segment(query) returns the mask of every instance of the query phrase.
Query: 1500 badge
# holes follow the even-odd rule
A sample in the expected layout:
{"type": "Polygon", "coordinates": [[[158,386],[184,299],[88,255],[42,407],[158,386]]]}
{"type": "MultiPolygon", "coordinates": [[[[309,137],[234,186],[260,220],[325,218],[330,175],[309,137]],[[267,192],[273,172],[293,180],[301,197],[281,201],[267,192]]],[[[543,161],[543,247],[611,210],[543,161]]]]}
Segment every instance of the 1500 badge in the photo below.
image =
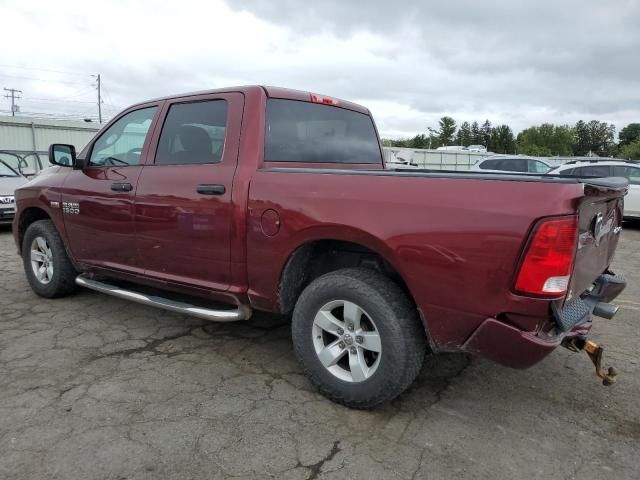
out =
{"type": "Polygon", "coordinates": [[[79,214],[80,210],[79,203],[73,202],[62,202],[62,209],[64,214],[79,214]]]}

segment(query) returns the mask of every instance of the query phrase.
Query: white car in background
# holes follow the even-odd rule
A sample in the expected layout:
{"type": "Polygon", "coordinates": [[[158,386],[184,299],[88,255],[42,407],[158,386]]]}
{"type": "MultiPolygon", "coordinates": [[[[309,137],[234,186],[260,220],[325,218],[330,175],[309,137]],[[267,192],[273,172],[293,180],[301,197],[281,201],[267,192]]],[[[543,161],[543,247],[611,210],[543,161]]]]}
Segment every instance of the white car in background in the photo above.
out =
{"type": "Polygon", "coordinates": [[[553,166],[547,162],[534,157],[518,156],[494,156],[483,158],[471,166],[470,170],[473,171],[488,173],[507,173],[505,172],[542,174],[547,173],[553,166]]]}
{"type": "Polygon", "coordinates": [[[27,183],[28,179],[15,170],[5,162],[0,159],[0,225],[11,224],[14,218],[16,205],[14,195],[15,189],[27,183]]]}
{"type": "Polygon", "coordinates": [[[414,162],[414,151],[407,149],[406,149],[395,152],[391,150],[385,150],[385,168],[393,170],[394,169],[418,169],[421,167],[414,162]]]}
{"type": "Polygon", "coordinates": [[[444,151],[463,152],[468,152],[468,148],[463,146],[443,146],[436,148],[436,151],[444,151]]]}
{"type": "Polygon", "coordinates": [[[483,145],[470,145],[466,148],[469,152],[480,153],[487,153],[487,148],[483,145]]]}
{"type": "Polygon", "coordinates": [[[573,161],[554,168],[546,173],[556,175],[565,175],[581,177],[626,177],[629,181],[629,191],[624,200],[624,217],[629,218],[640,219],[640,163],[628,161],[604,161],[594,160],[592,161],[573,161]]]}

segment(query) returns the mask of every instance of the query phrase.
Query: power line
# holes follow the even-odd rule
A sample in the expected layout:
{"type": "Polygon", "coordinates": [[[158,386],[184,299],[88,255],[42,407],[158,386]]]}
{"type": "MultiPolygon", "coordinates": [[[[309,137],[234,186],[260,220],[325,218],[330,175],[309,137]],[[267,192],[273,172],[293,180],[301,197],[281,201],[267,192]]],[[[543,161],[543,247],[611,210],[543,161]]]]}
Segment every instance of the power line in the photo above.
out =
{"type": "Polygon", "coordinates": [[[102,81],[101,83],[102,91],[105,99],[106,98],[109,102],[109,103],[113,105],[112,99],[104,83],[104,81],[102,81]]]}
{"type": "MultiPolygon", "coordinates": [[[[84,120],[85,118],[89,118],[97,121],[97,117],[94,115],[68,114],[61,114],[46,112],[41,112],[21,111],[19,116],[26,117],[34,117],[46,119],[71,120],[84,120]]],[[[0,110],[0,113],[10,113],[10,110],[0,110]]]]}
{"type": "Polygon", "coordinates": [[[94,104],[96,101],[84,100],[75,100],[64,98],[55,99],[53,98],[46,98],[28,97],[24,97],[23,100],[25,102],[30,102],[34,103],[39,102],[46,102],[61,103],[59,104],[66,103],[75,103],[94,104]]]}
{"type": "MultiPolygon", "coordinates": [[[[64,105],[68,105],[70,110],[75,111],[81,110],[80,104],[95,104],[96,102],[80,99],[76,99],[89,93],[86,89],[93,87],[97,90],[97,117],[99,123],[103,123],[103,108],[109,110],[107,117],[112,118],[114,111],[118,111],[123,107],[117,106],[112,104],[109,97],[109,104],[105,104],[103,98],[103,86],[101,74],[90,75],[96,79],[96,83],[92,85],[89,81],[85,82],[80,82],[61,79],[56,79],[38,78],[25,75],[17,75],[0,73],[0,77],[15,78],[50,83],[73,85],[82,85],[84,88],[74,90],[71,97],[55,98],[28,97],[21,100],[34,108],[48,110],[50,106],[54,108],[59,108],[64,105]],[[72,103],[78,106],[75,108],[71,108],[72,103]]],[[[58,114],[29,112],[28,115],[41,115],[52,116],[60,118],[80,118],[93,117],[96,115],[87,113],[85,114],[58,114]]],[[[58,73],[71,73],[73,72],[67,71],[33,67],[24,67],[12,65],[0,64],[0,66],[11,68],[22,68],[30,70],[55,72],[58,73]]],[[[15,100],[21,97],[16,94],[24,92],[14,89],[4,89],[8,92],[11,92],[11,97],[8,95],[5,96],[12,99],[12,111],[14,115],[18,108],[15,104],[15,100]]]]}
{"type": "MultiPolygon", "coordinates": [[[[85,119],[89,119],[97,123],[97,117],[93,114],[63,114],[47,112],[27,111],[21,111],[19,116],[30,118],[39,118],[49,120],[65,120],[74,121],[72,120],[84,121],[85,119]]],[[[0,113],[11,113],[7,110],[0,110],[0,113]]]]}
{"type": "Polygon", "coordinates": [[[35,77],[22,76],[12,75],[1,73],[0,74],[1,77],[7,77],[11,78],[31,80],[50,83],[55,83],[75,85],[87,85],[83,82],[76,82],[60,80],[46,79],[39,78],[35,77]]]}
{"type": "Polygon", "coordinates": [[[65,70],[60,70],[48,69],[36,67],[28,67],[16,65],[0,64],[0,67],[11,68],[31,70],[38,71],[42,71],[56,73],[63,73],[77,75],[84,75],[84,72],[65,70]]]}
{"type": "Polygon", "coordinates": [[[107,89],[104,84],[104,81],[101,82],[102,90],[104,93],[105,98],[107,99],[109,103],[103,104],[106,106],[110,106],[112,110],[116,113],[117,113],[125,108],[124,107],[115,105],[112,100],[112,98],[107,89]]]}

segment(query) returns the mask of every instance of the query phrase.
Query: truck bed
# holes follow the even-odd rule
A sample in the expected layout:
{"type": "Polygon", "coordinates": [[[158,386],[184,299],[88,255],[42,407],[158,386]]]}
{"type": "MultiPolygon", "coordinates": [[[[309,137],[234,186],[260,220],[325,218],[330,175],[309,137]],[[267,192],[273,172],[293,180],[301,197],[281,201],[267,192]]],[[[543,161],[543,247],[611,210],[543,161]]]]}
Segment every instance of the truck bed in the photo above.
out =
{"type": "MultiPolygon", "coordinates": [[[[532,331],[542,328],[541,319],[548,318],[548,303],[513,294],[513,276],[530,233],[537,220],[544,217],[576,215],[585,199],[604,195],[619,201],[627,187],[626,179],[610,178],[588,180],[564,176],[471,173],[421,170],[402,171],[277,166],[260,169],[253,176],[249,196],[249,222],[247,246],[250,295],[256,304],[272,310],[279,309],[269,299],[278,298],[278,276],[294,246],[328,238],[364,246],[386,258],[405,281],[422,314],[435,346],[440,350],[457,349],[483,320],[489,317],[507,318],[520,328],[532,331]],[[281,227],[277,236],[265,238],[261,231],[261,218],[257,213],[270,208],[280,213],[281,227]]],[[[578,271],[582,277],[577,283],[581,286],[593,281],[608,267],[615,247],[613,243],[595,265],[581,260],[578,271]]],[[[586,229],[591,219],[585,219],[582,227],[586,229]]],[[[562,308],[564,299],[558,299],[557,307],[562,308]]]]}

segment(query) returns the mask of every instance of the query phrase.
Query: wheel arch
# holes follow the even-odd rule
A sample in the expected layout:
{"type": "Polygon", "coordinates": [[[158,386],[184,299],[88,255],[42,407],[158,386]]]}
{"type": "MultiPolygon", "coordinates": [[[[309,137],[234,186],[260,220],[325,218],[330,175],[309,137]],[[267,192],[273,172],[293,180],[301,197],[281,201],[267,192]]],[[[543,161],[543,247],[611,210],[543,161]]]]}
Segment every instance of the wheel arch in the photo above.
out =
{"type": "Polygon", "coordinates": [[[304,288],[313,280],[326,273],[348,267],[365,267],[379,272],[390,278],[400,286],[415,305],[415,301],[402,275],[390,259],[369,242],[354,241],[333,237],[310,239],[299,245],[289,253],[283,267],[279,278],[278,293],[278,302],[281,313],[287,314],[292,311],[298,297],[304,288]]]}
{"type": "Polygon", "coordinates": [[[18,221],[17,246],[19,253],[22,254],[22,245],[25,233],[28,227],[35,222],[41,220],[52,220],[52,217],[43,208],[36,206],[31,206],[24,209],[21,213],[18,221]]]}

